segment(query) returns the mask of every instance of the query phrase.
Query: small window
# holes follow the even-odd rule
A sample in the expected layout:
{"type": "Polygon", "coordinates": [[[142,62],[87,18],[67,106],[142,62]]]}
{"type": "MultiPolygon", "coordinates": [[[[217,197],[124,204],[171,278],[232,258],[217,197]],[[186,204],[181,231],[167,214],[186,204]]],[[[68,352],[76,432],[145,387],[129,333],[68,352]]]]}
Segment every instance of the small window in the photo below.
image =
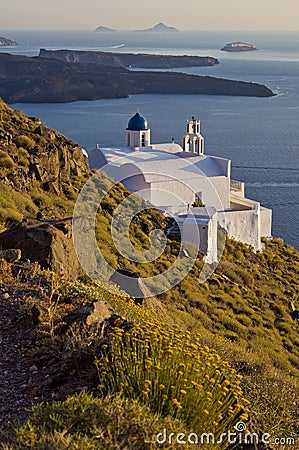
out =
{"type": "Polygon", "coordinates": [[[205,205],[203,201],[203,198],[202,191],[195,194],[195,200],[192,206],[195,207],[204,207],[205,205]]]}
{"type": "Polygon", "coordinates": [[[142,134],[141,141],[141,146],[144,147],[145,145],[145,134],[142,134]]]}

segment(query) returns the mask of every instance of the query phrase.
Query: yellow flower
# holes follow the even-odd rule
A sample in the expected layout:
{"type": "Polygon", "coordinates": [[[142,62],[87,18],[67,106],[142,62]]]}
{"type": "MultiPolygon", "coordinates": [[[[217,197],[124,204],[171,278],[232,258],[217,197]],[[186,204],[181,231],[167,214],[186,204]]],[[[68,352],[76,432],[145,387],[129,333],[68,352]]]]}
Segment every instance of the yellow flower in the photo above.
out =
{"type": "Polygon", "coordinates": [[[188,393],[184,390],[180,390],[180,393],[184,395],[185,395],[188,393]]]}
{"type": "Polygon", "coordinates": [[[209,411],[205,409],[204,411],[203,409],[203,413],[207,415],[209,415],[209,411]]]}

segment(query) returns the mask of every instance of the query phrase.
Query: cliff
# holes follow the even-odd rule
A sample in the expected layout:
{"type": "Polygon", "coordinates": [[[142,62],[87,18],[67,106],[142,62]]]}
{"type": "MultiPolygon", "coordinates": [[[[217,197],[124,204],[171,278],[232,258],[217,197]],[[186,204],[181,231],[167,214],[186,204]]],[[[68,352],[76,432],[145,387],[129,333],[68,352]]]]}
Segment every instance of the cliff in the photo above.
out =
{"type": "Polygon", "coordinates": [[[3,37],[0,36],[0,46],[14,46],[18,45],[18,43],[14,41],[7,38],[3,37]]]}
{"type": "Polygon", "coordinates": [[[0,54],[0,96],[9,103],[24,102],[30,103],[47,102],[70,102],[78,100],[93,100],[107,98],[116,98],[127,97],[132,94],[156,93],[161,94],[197,94],[234,95],[264,97],[274,96],[273,92],[265,86],[258,84],[210,77],[196,76],[173,72],[130,71],[121,67],[100,66],[93,64],[72,64],[52,59],[36,57],[14,56],[7,54],[0,54]]]}
{"type": "Polygon", "coordinates": [[[182,56],[162,55],[142,54],[103,52],[84,51],[64,50],[59,50],[53,51],[44,49],[40,49],[39,57],[57,59],[62,61],[76,63],[86,63],[116,67],[137,68],[148,68],[157,69],[187,67],[212,66],[220,63],[216,58],[211,57],[189,56],[186,55],[182,56]]]}

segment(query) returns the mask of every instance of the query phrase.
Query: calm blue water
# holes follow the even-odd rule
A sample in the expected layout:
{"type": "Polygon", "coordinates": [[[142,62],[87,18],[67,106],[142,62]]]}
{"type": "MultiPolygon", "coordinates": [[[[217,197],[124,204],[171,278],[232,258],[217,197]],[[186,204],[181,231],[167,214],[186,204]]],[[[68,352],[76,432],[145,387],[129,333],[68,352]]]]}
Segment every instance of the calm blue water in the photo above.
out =
{"type": "Polygon", "coordinates": [[[232,158],[232,177],[246,182],[246,195],[273,209],[273,235],[282,237],[286,242],[299,248],[299,241],[297,221],[299,214],[299,156],[299,33],[281,33],[274,35],[267,33],[229,33],[193,32],[170,35],[145,35],[128,32],[104,34],[87,31],[80,32],[28,31],[0,31],[1,35],[17,40],[21,45],[13,49],[0,50],[36,56],[40,47],[56,49],[61,48],[177,54],[193,54],[215,56],[221,61],[218,66],[206,68],[179,69],[189,73],[217,76],[266,84],[278,95],[267,99],[214,96],[158,95],[141,95],[128,98],[66,104],[15,104],[14,108],[22,110],[27,114],[40,117],[48,125],[58,130],[88,150],[93,148],[97,142],[101,145],[120,145],[124,143],[125,129],[129,118],[137,108],[147,117],[152,133],[152,142],[169,142],[173,136],[179,144],[185,131],[185,120],[192,115],[201,118],[202,130],[206,140],[206,153],[232,158]],[[247,41],[261,49],[257,52],[231,54],[218,51],[224,44],[236,40],[247,41]]]}

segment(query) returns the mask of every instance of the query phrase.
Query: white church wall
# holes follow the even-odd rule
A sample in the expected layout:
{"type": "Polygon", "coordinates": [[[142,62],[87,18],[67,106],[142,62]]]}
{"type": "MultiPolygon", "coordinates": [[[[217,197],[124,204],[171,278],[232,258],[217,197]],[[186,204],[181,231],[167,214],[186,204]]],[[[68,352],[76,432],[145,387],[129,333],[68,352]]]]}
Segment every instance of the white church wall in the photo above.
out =
{"type": "Polygon", "coordinates": [[[261,225],[261,236],[264,237],[271,237],[272,231],[272,210],[264,207],[261,207],[260,210],[261,219],[260,217],[261,225]]]}
{"type": "Polygon", "coordinates": [[[222,176],[220,177],[199,177],[196,179],[191,179],[189,183],[195,193],[201,193],[201,199],[205,206],[212,206],[216,208],[216,210],[222,210],[230,207],[229,178],[222,176]]]}
{"type": "Polygon", "coordinates": [[[207,179],[207,184],[203,200],[206,206],[214,206],[218,210],[226,209],[230,207],[230,181],[228,177],[211,177],[207,179]],[[212,184],[215,190],[209,189],[208,183],[212,184]],[[217,192],[219,199],[215,198],[215,191],[217,192]]]}
{"type": "Polygon", "coordinates": [[[196,179],[192,179],[185,182],[175,179],[170,178],[167,180],[156,181],[151,183],[151,200],[153,204],[161,206],[182,206],[183,204],[191,206],[195,200],[196,194],[200,194],[203,203],[207,206],[212,206],[219,210],[229,208],[230,202],[229,179],[226,177],[199,177],[196,179]]]}
{"type": "Polygon", "coordinates": [[[140,174],[128,177],[122,181],[122,182],[127,189],[133,192],[136,192],[143,191],[138,194],[146,201],[151,201],[150,183],[146,182],[143,175],[141,174],[140,174]]]}
{"type": "Polygon", "coordinates": [[[252,246],[256,250],[261,250],[261,244],[260,221],[260,211],[258,206],[257,208],[252,210],[236,211],[229,211],[225,212],[225,227],[228,233],[228,236],[243,242],[252,246]]]}
{"type": "Polygon", "coordinates": [[[195,217],[187,217],[184,221],[182,227],[182,231],[184,242],[188,242],[196,246],[200,253],[205,255],[204,259],[206,263],[210,264],[217,261],[217,214],[214,214],[211,218],[207,218],[206,223],[202,223],[202,219],[197,221],[195,217]]]}
{"type": "Polygon", "coordinates": [[[88,160],[89,166],[91,170],[95,168],[100,168],[106,164],[107,164],[107,162],[104,156],[100,150],[96,149],[93,149],[89,154],[88,160]]]}
{"type": "Polygon", "coordinates": [[[151,183],[151,201],[154,205],[161,206],[175,206],[180,207],[185,204],[186,205],[191,205],[194,201],[195,194],[191,188],[186,184],[178,180],[172,179],[161,181],[151,183]]]}

